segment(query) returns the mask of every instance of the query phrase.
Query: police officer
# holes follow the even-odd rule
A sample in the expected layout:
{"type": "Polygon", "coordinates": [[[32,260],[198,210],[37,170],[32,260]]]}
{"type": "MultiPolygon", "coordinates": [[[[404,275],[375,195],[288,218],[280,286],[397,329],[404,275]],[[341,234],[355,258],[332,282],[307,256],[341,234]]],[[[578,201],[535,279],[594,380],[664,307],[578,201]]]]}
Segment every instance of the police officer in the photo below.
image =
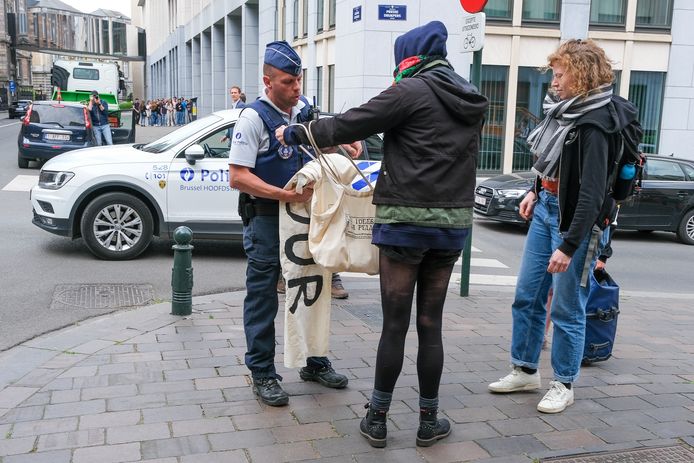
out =
{"type": "MultiPolygon", "coordinates": [[[[259,99],[249,104],[243,111],[234,129],[230,151],[230,185],[241,191],[240,207],[244,221],[244,247],[248,257],[246,286],[247,294],[244,303],[244,327],[247,344],[245,362],[252,374],[254,391],[264,403],[273,406],[287,405],[289,398],[278,382],[281,378],[276,372],[274,363],[275,349],[275,335],[274,320],[278,312],[278,301],[276,287],[280,273],[279,246],[279,202],[304,202],[310,199],[312,192],[310,186],[301,194],[282,188],[309,159],[294,147],[283,146],[275,137],[275,129],[283,125],[310,120],[310,104],[301,94],[302,67],[300,58],[286,41],[268,43],[265,51],[263,73],[264,92],[259,99]]],[[[326,357],[308,357],[306,366],[300,370],[300,377],[306,381],[315,381],[330,388],[344,388],[348,382],[347,376],[336,373],[326,357]]],[[[352,155],[359,154],[352,148],[352,155]]]]}

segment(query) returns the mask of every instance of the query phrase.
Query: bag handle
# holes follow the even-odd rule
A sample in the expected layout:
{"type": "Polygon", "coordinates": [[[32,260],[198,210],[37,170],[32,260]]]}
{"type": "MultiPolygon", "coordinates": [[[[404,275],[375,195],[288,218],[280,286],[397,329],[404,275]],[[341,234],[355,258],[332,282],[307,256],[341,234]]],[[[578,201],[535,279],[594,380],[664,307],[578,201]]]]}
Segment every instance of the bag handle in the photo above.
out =
{"type": "MultiPolygon", "coordinates": [[[[318,155],[318,159],[312,155],[310,153],[307,149],[300,145],[300,149],[310,157],[320,163],[323,168],[324,164],[320,161],[324,161],[325,165],[335,181],[339,184],[339,176],[335,171],[334,167],[329,164],[321,151],[318,147],[311,130],[311,126],[316,120],[310,120],[308,126],[308,127],[302,124],[291,124],[301,127],[305,132],[311,146],[318,155]]],[[[371,191],[374,191],[374,186],[368,178],[359,168],[351,157],[346,152],[342,147],[338,146],[338,151],[349,160],[352,165],[369,187],[371,191]]]]}

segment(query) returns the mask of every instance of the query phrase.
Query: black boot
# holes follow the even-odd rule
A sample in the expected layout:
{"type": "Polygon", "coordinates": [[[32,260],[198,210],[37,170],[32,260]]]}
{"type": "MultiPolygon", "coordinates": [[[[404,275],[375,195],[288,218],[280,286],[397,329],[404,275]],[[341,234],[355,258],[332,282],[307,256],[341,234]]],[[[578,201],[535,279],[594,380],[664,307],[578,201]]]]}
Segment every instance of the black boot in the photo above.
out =
{"type": "Polygon", "coordinates": [[[417,446],[426,447],[432,446],[437,441],[446,437],[450,434],[451,430],[450,424],[447,419],[437,419],[437,408],[431,409],[420,409],[420,422],[417,434],[416,442],[417,446]]]}
{"type": "Polygon", "coordinates": [[[253,379],[253,389],[256,395],[258,395],[261,401],[266,404],[272,406],[280,406],[287,405],[289,401],[289,396],[282,388],[276,378],[266,377],[264,378],[253,379]]]}
{"type": "Polygon", "coordinates": [[[360,424],[360,434],[365,437],[371,446],[377,448],[382,448],[386,446],[387,427],[386,422],[386,410],[373,410],[368,402],[365,406],[368,410],[366,417],[363,418],[360,424]]]}

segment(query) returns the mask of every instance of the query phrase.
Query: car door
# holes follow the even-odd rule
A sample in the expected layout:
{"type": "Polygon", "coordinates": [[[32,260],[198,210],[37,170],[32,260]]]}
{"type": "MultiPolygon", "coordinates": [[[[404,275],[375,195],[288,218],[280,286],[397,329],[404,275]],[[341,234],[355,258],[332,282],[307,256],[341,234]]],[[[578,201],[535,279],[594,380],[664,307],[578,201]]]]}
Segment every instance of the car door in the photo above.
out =
{"type": "Polygon", "coordinates": [[[170,231],[181,225],[189,226],[197,236],[226,238],[229,234],[239,233],[241,229],[238,213],[238,191],[231,188],[229,184],[229,173],[228,158],[229,148],[228,141],[222,141],[231,125],[226,125],[211,132],[207,132],[179,152],[172,161],[169,170],[167,190],[167,206],[169,213],[170,231]],[[184,150],[196,144],[205,149],[205,157],[191,164],[185,159],[184,150]]]}
{"type": "Polygon", "coordinates": [[[686,176],[680,165],[676,160],[649,158],[646,164],[641,190],[636,194],[637,216],[636,220],[637,228],[645,230],[673,230],[677,225],[681,212],[687,201],[688,194],[686,176]]]}
{"type": "Polygon", "coordinates": [[[134,115],[134,111],[131,109],[127,109],[123,110],[109,110],[109,123],[111,127],[112,137],[113,144],[126,144],[135,143],[136,128],[137,124],[134,115]]]}

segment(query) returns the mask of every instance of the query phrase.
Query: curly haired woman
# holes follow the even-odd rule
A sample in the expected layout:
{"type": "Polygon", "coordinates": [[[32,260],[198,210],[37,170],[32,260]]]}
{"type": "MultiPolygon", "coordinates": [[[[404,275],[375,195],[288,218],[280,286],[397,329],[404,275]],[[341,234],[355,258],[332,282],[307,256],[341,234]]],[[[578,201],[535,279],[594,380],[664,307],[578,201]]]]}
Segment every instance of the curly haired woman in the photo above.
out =
{"type": "Polygon", "coordinates": [[[533,217],[526,241],[512,310],[513,328],[511,347],[512,373],[489,385],[491,392],[503,393],[540,389],[541,385],[538,369],[546,318],[546,302],[550,286],[554,294],[551,305],[551,318],[554,325],[551,360],[554,376],[549,389],[536,408],[542,413],[559,413],[574,402],[573,384],[578,379],[584,345],[585,329],[585,297],[588,291],[582,283],[582,277],[594,258],[591,243],[592,230],[607,200],[607,187],[609,166],[619,148],[621,129],[636,120],[637,110],[630,102],[612,94],[613,71],[604,50],[590,40],[568,40],[547,58],[553,74],[551,89],[544,102],[545,118],[527,138],[536,160],[532,170],[538,175],[535,185],[520,204],[520,214],[526,219],[533,217]]]}

